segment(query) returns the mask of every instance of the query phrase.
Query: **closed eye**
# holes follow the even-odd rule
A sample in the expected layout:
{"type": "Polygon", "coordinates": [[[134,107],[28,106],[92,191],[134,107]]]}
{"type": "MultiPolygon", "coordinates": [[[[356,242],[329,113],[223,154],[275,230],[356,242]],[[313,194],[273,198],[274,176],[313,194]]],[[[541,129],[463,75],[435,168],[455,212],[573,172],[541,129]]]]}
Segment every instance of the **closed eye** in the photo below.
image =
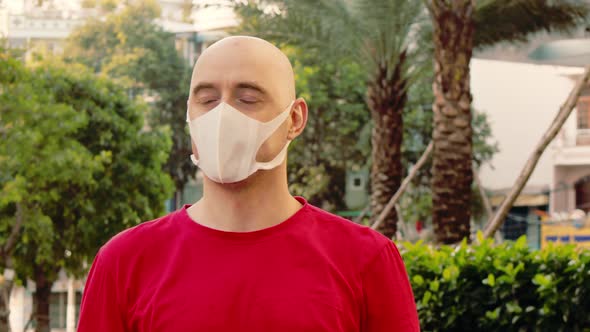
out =
{"type": "Polygon", "coordinates": [[[205,98],[198,100],[198,103],[200,104],[207,105],[215,102],[219,99],[215,98],[205,98]]]}
{"type": "Polygon", "coordinates": [[[242,103],[247,104],[254,104],[258,102],[258,100],[257,99],[249,98],[241,98],[238,100],[242,103]]]}

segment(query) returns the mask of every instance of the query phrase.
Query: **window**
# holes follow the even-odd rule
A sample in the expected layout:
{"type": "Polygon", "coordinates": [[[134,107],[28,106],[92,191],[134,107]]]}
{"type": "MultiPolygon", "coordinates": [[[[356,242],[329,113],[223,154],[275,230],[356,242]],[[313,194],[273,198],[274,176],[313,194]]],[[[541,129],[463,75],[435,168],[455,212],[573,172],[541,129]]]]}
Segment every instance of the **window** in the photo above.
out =
{"type": "Polygon", "coordinates": [[[517,240],[521,236],[527,234],[528,222],[527,218],[528,214],[528,207],[513,207],[509,213],[506,217],[505,221],[502,225],[501,229],[504,239],[509,240],[517,240]]]}
{"type": "Polygon", "coordinates": [[[63,292],[59,293],[52,293],[50,297],[49,313],[50,319],[50,324],[51,328],[66,328],[66,313],[67,297],[67,293],[63,292]]]}
{"type": "MultiPolygon", "coordinates": [[[[50,296],[49,305],[50,329],[66,329],[67,313],[67,292],[52,292],[50,296]]],[[[81,302],[82,294],[81,292],[76,292],[75,305],[75,317],[76,327],[79,317],[79,310],[81,302]]],[[[35,307],[35,300],[33,297],[33,307],[35,307]]],[[[34,321],[32,325],[35,325],[34,321]]]]}
{"type": "Polygon", "coordinates": [[[355,189],[363,189],[364,185],[363,177],[359,175],[355,175],[352,179],[352,188],[355,189]]]}
{"type": "Polygon", "coordinates": [[[584,211],[589,214],[590,210],[590,175],[584,177],[575,183],[574,188],[575,186],[575,196],[576,208],[584,211]]]}
{"type": "Polygon", "coordinates": [[[586,130],[590,129],[590,96],[583,96],[578,100],[577,109],[577,128],[582,130],[586,130]]]}

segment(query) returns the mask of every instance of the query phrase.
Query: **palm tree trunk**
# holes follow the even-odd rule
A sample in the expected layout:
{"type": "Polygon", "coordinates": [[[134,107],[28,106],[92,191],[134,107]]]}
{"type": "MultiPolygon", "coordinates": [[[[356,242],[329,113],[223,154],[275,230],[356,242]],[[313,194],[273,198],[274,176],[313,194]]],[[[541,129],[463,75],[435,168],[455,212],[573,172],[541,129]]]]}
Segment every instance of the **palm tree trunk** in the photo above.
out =
{"type": "MultiPolygon", "coordinates": [[[[402,69],[406,59],[403,51],[395,68],[389,74],[386,66],[379,66],[368,86],[368,104],[371,111],[373,121],[372,142],[371,196],[371,209],[372,213],[371,224],[375,222],[384,208],[400,186],[403,173],[401,158],[401,148],[403,132],[402,112],[407,100],[407,79],[402,76],[402,69]]],[[[390,209],[377,230],[389,238],[394,236],[396,232],[397,215],[395,209],[390,209]]]]}
{"type": "Polygon", "coordinates": [[[472,135],[470,106],[472,98],[470,91],[470,61],[472,54],[474,29],[473,14],[475,7],[473,0],[459,0],[455,1],[431,0],[429,6],[434,28],[435,62],[435,78],[433,89],[435,99],[433,104],[434,118],[433,133],[434,149],[432,171],[433,217],[434,230],[437,242],[446,244],[459,242],[470,234],[470,217],[471,185],[473,180],[472,165],[472,135]]]}
{"type": "Polygon", "coordinates": [[[430,155],[432,151],[434,143],[430,142],[427,148],[417,162],[412,168],[408,175],[404,179],[396,192],[390,199],[385,207],[384,207],[376,221],[372,224],[371,228],[378,229],[383,220],[388,213],[395,207],[399,222],[404,223],[399,215],[399,210],[397,202],[425,162],[426,162],[430,155]]]}

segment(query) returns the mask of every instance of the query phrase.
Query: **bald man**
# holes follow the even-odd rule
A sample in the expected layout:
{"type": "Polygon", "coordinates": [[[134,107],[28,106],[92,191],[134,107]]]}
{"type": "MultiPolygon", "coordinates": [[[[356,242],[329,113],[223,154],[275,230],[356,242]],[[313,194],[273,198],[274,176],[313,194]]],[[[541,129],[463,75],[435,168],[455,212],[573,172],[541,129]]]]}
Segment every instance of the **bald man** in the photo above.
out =
{"type": "Polygon", "coordinates": [[[228,37],[214,44],[201,55],[194,67],[187,105],[187,120],[193,148],[192,160],[204,174],[204,193],[202,199],[156,220],[144,223],[118,234],[99,250],[89,274],[84,292],[78,331],[208,331],[298,331],[384,331],[419,331],[419,326],[413,296],[404,265],[398,251],[392,241],[373,231],[328,213],[289,193],[287,180],[286,159],[288,144],[304,131],[308,115],[306,101],[296,97],[293,72],[287,56],[267,41],[250,37],[228,37]]]}

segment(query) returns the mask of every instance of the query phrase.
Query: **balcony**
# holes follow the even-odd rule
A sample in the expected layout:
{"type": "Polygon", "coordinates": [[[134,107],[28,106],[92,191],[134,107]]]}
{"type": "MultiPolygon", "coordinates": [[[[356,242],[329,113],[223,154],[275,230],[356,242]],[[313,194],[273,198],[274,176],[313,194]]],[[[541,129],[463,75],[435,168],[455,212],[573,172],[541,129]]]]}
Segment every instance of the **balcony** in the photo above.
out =
{"type": "Polygon", "coordinates": [[[590,135],[583,135],[585,136],[578,135],[576,140],[577,144],[574,146],[563,146],[556,149],[555,148],[553,157],[555,166],[590,166],[590,135]],[[582,145],[580,142],[588,142],[582,145]]]}

